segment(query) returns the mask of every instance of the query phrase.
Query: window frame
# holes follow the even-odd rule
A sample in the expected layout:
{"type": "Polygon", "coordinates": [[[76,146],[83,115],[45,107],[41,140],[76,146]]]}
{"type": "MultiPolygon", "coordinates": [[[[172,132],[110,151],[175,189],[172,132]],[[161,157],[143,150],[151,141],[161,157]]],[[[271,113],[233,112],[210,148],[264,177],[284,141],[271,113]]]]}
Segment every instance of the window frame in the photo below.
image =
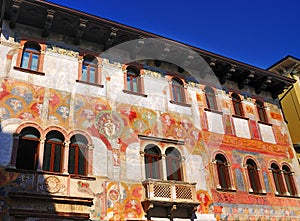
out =
{"type": "Polygon", "coordinates": [[[269,122],[265,108],[264,103],[262,101],[258,100],[256,100],[255,103],[256,107],[259,120],[259,122],[265,123],[268,124],[269,122]]]}
{"type": "Polygon", "coordinates": [[[247,167],[247,171],[248,179],[250,186],[248,187],[250,187],[252,191],[250,192],[257,193],[262,193],[262,185],[260,180],[260,176],[258,167],[256,163],[253,159],[247,159],[246,163],[247,167]]]}
{"type": "Polygon", "coordinates": [[[47,135],[46,138],[44,146],[44,150],[43,161],[42,170],[44,171],[60,173],[62,172],[63,165],[64,159],[64,151],[65,147],[64,145],[65,139],[62,133],[58,131],[52,130],[53,131],[49,131],[47,135]],[[60,163],[59,167],[59,171],[55,171],[55,166],[57,150],[56,149],[57,146],[61,147],[60,148],[58,155],[59,157],[59,163],[60,163]],[[47,156],[46,148],[48,148],[47,145],[50,145],[50,156],[47,156]],[[58,141],[52,140],[58,137],[59,136],[60,136],[64,139],[62,141],[58,141]],[[47,138],[47,136],[51,136],[49,135],[53,133],[56,136],[57,134],[57,137],[55,137],[47,138]],[[45,162],[49,163],[49,168],[46,168],[46,166],[45,162]]]}
{"type": "Polygon", "coordinates": [[[276,195],[284,195],[286,191],[285,192],[284,180],[282,176],[282,171],[281,171],[279,166],[275,163],[272,163],[271,166],[273,181],[275,186],[276,195]],[[274,168],[275,167],[277,168],[274,168]]]}
{"type": "Polygon", "coordinates": [[[182,165],[181,160],[181,155],[179,151],[174,147],[168,147],[165,152],[166,157],[165,158],[166,164],[167,180],[183,181],[182,165]],[[178,168],[178,169],[174,171],[174,164],[172,163],[175,163],[175,169],[178,168]],[[172,155],[172,152],[176,154],[177,156],[172,155]],[[169,154],[168,151],[168,150],[170,150],[169,154]],[[176,152],[173,152],[174,151],[176,152]],[[173,173],[170,173],[171,172],[173,173]]]}
{"type": "Polygon", "coordinates": [[[76,134],[71,137],[71,141],[69,146],[68,159],[68,173],[75,176],[86,176],[87,174],[88,168],[87,159],[86,159],[88,151],[87,149],[88,141],[86,137],[82,135],[76,134]],[[71,166],[70,161],[71,163],[70,157],[71,159],[71,155],[70,152],[74,149],[75,149],[74,160],[73,171],[72,173],[70,172],[71,168],[70,169],[71,166]],[[82,173],[79,172],[80,167],[79,169],[80,162],[79,164],[81,154],[83,157],[83,161],[81,165],[83,165],[83,168],[80,169],[84,172],[82,173]],[[73,142],[72,139],[75,136],[81,136],[79,137],[83,140],[73,142]]]}
{"type": "Polygon", "coordinates": [[[128,94],[135,95],[143,97],[147,97],[144,90],[144,70],[142,69],[142,65],[138,64],[132,64],[128,65],[123,65],[122,70],[123,70],[124,82],[124,87],[123,92],[128,94]],[[134,90],[133,79],[136,79],[136,90],[134,90]],[[130,74],[129,82],[128,79],[128,70],[132,71],[133,73],[134,74],[130,74]]]}
{"type": "Polygon", "coordinates": [[[45,75],[45,73],[43,73],[43,68],[44,56],[46,48],[46,44],[38,43],[37,41],[33,40],[21,40],[19,49],[18,50],[18,56],[16,64],[16,66],[12,67],[16,70],[33,74],[41,75],[45,75]],[[34,47],[31,48],[36,48],[37,51],[32,50],[34,51],[28,50],[27,52],[31,53],[30,56],[32,62],[32,53],[34,54],[38,54],[37,70],[34,70],[30,68],[28,68],[30,63],[29,61],[27,67],[22,67],[24,52],[26,52],[27,48],[30,48],[30,45],[34,47]]]}
{"type": "Polygon", "coordinates": [[[210,87],[208,86],[207,85],[204,89],[206,101],[207,108],[211,110],[218,111],[218,107],[216,97],[215,91],[210,87]]]}
{"type": "Polygon", "coordinates": [[[225,191],[232,190],[232,185],[230,176],[229,165],[228,161],[224,155],[220,153],[217,153],[214,159],[216,166],[219,187],[217,187],[218,189],[225,190],[225,191]],[[220,157],[220,159],[216,159],[219,157],[220,157]],[[223,172],[225,173],[222,173],[223,172]]]}
{"type": "MultiPolygon", "coordinates": [[[[41,135],[39,131],[35,128],[30,126],[26,127],[25,127],[21,130],[19,139],[17,151],[16,156],[16,161],[15,165],[16,169],[33,170],[37,170],[38,166],[40,143],[40,139],[41,135]],[[31,147],[29,148],[34,148],[34,155],[32,158],[31,163],[32,169],[30,168],[26,168],[23,166],[20,167],[20,164],[25,164],[23,160],[21,159],[24,159],[22,153],[22,158],[20,158],[20,155],[23,150],[20,149],[26,148],[27,150],[27,145],[24,147],[20,146],[23,144],[23,141],[26,142],[35,142],[35,147],[31,147]],[[34,138],[35,134],[29,132],[28,134],[24,134],[22,137],[22,133],[26,133],[26,130],[32,130],[36,132],[37,132],[38,135],[36,139],[35,136],[34,138]],[[27,136],[29,135],[33,135],[33,137],[27,136]]],[[[27,162],[26,164],[30,161],[26,161],[27,162]]]]}
{"type": "Polygon", "coordinates": [[[185,94],[184,81],[177,77],[173,77],[171,80],[171,91],[172,97],[171,97],[173,102],[178,103],[186,104],[186,98],[185,94]]]}
{"type": "Polygon", "coordinates": [[[98,71],[98,61],[96,57],[91,55],[86,55],[83,57],[82,64],[81,76],[80,80],[87,83],[93,84],[97,84],[99,80],[98,71]],[[91,81],[91,68],[94,68],[94,81],[91,81]],[[85,68],[83,67],[86,67],[86,79],[83,79],[83,73],[85,68]]]}
{"type": "Polygon", "coordinates": [[[162,159],[162,157],[160,149],[157,145],[152,144],[148,144],[144,149],[144,155],[145,173],[145,178],[148,179],[158,179],[162,180],[163,178],[161,161],[162,159]],[[152,150],[150,149],[154,149],[156,152],[157,150],[157,154],[153,154],[149,153],[152,150]],[[157,172],[157,176],[155,177],[152,175],[156,172],[155,171],[157,172]],[[151,169],[150,168],[148,165],[148,164],[152,164],[151,169]],[[155,159],[154,161],[152,160],[155,159]],[[147,152],[148,151],[148,154],[147,152]]]}
{"type": "Polygon", "coordinates": [[[286,165],[283,165],[282,168],[283,176],[286,186],[287,190],[287,194],[288,192],[290,196],[296,196],[298,195],[296,186],[295,181],[293,176],[293,172],[292,172],[290,167],[286,165]],[[286,170],[284,169],[287,168],[286,170]]]}
{"type": "Polygon", "coordinates": [[[138,69],[132,66],[128,66],[126,69],[126,86],[125,90],[130,91],[134,93],[142,93],[141,80],[140,70],[136,70],[138,69]]]}
{"type": "Polygon", "coordinates": [[[232,103],[234,112],[234,115],[240,117],[244,117],[244,113],[243,106],[241,98],[238,94],[234,93],[231,94],[232,99],[232,103]]]}

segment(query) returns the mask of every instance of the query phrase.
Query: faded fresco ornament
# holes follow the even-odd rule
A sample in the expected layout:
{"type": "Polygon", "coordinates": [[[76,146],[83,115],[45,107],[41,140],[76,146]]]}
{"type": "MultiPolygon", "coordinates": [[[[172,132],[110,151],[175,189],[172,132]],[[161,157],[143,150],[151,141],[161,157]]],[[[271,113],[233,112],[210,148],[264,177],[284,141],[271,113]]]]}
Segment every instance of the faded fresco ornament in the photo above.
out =
{"type": "Polygon", "coordinates": [[[99,132],[100,133],[104,135],[108,138],[113,139],[118,137],[121,135],[124,124],[122,119],[117,113],[110,110],[104,110],[99,112],[96,118],[95,126],[99,132]]]}

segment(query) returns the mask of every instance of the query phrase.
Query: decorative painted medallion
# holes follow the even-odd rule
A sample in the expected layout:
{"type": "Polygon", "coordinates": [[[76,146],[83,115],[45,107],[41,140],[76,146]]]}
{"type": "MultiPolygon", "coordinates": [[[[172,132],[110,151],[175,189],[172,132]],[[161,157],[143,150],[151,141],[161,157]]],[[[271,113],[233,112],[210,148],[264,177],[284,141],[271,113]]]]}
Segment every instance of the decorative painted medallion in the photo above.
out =
{"type": "Polygon", "coordinates": [[[51,193],[57,193],[61,188],[61,181],[56,177],[54,176],[50,176],[46,178],[44,182],[44,186],[45,190],[46,190],[51,193]]]}
{"type": "Polygon", "coordinates": [[[123,131],[124,125],[122,118],[115,112],[110,110],[102,110],[104,111],[100,111],[96,118],[95,126],[99,132],[99,133],[103,134],[108,138],[113,139],[119,137],[123,131]]]}

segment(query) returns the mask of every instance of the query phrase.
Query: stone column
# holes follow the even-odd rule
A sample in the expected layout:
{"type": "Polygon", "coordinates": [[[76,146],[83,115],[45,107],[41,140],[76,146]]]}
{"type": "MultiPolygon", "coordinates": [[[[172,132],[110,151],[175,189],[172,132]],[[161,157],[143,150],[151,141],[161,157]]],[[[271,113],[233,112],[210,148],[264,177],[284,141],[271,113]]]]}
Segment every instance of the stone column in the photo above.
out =
{"type": "Polygon", "coordinates": [[[167,167],[166,162],[166,154],[161,154],[161,162],[162,172],[161,170],[162,174],[162,180],[167,180],[167,169],[166,165],[167,167]]]}
{"type": "Polygon", "coordinates": [[[259,180],[261,187],[261,191],[262,193],[266,193],[266,188],[264,180],[263,172],[261,168],[257,168],[259,180]]]}
{"type": "Polygon", "coordinates": [[[96,84],[101,85],[102,81],[101,76],[102,78],[102,58],[101,61],[97,61],[99,62],[97,65],[97,70],[96,75],[98,75],[94,77],[96,77],[96,84]]]}
{"type": "Polygon", "coordinates": [[[187,181],[186,172],[186,167],[185,162],[186,160],[184,156],[182,156],[181,159],[181,167],[182,181],[187,181]]]}
{"type": "Polygon", "coordinates": [[[83,56],[79,56],[78,59],[78,80],[81,80],[82,76],[82,68],[83,60],[83,56]]]}
{"type": "Polygon", "coordinates": [[[46,139],[43,137],[44,138],[40,138],[40,141],[38,149],[38,162],[37,171],[42,171],[43,165],[44,150],[45,142],[46,139]]]}
{"type": "Polygon", "coordinates": [[[64,144],[63,156],[62,165],[62,171],[60,171],[64,174],[69,174],[68,169],[69,155],[70,141],[65,141],[64,144]]]}
{"type": "Polygon", "coordinates": [[[145,93],[144,84],[144,74],[140,74],[140,80],[139,78],[140,82],[140,91],[139,92],[144,94],[145,93]]]}
{"type": "Polygon", "coordinates": [[[146,176],[144,159],[144,155],[145,155],[144,151],[140,151],[139,154],[140,152],[140,165],[142,165],[141,168],[141,176],[142,180],[148,178],[146,176]]]}
{"type": "Polygon", "coordinates": [[[281,179],[283,184],[284,189],[284,193],[282,194],[289,196],[290,196],[290,192],[289,194],[288,190],[284,176],[284,173],[282,169],[280,172],[281,179]]]}
{"type": "Polygon", "coordinates": [[[87,147],[86,162],[86,168],[87,166],[86,170],[88,171],[86,171],[88,176],[92,176],[93,172],[93,154],[94,146],[92,144],[88,144],[87,147]]]}
{"type": "Polygon", "coordinates": [[[249,192],[253,192],[253,189],[251,188],[251,184],[249,179],[248,168],[246,163],[245,166],[244,164],[242,168],[243,172],[242,170],[244,177],[244,179],[246,187],[246,191],[249,192]]]}
{"type": "Polygon", "coordinates": [[[214,183],[217,189],[221,189],[221,186],[219,182],[217,166],[217,162],[218,161],[214,160],[212,162],[212,172],[214,175],[213,177],[214,183]]]}

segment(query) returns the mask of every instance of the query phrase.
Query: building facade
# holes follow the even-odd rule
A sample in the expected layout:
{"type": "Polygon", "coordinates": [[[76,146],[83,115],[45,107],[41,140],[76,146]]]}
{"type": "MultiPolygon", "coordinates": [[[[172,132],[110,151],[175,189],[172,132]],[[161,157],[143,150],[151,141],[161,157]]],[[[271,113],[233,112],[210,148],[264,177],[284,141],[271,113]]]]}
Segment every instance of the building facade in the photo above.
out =
{"type": "Polygon", "coordinates": [[[300,169],[279,104],[278,95],[293,84],[296,80],[265,70],[140,30],[47,2],[39,0],[8,0],[0,2],[4,13],[1,19],[0,70],[0,117],[1,121],[0,146],[0,192],[1,220],[189,220],[194,210],[199,220],[300,220],[300,169]]]}
{"type": "Polygon", "coordinates": [[[287,124],[293,144],[297,154],[299,163],[300,155],[300,139],[298,133],[298,129],[300,125],[299,113],[300,109],[300,94],[299,80],[300,60],[294,57],[290,56],[286,56],[286,57],[282,59],[270,67],[269,70],[280,75],[287,76],[295,79],[297,82],[290,87],[283,93],[280,96],[280,101],[285,120],[287,124]]]}

